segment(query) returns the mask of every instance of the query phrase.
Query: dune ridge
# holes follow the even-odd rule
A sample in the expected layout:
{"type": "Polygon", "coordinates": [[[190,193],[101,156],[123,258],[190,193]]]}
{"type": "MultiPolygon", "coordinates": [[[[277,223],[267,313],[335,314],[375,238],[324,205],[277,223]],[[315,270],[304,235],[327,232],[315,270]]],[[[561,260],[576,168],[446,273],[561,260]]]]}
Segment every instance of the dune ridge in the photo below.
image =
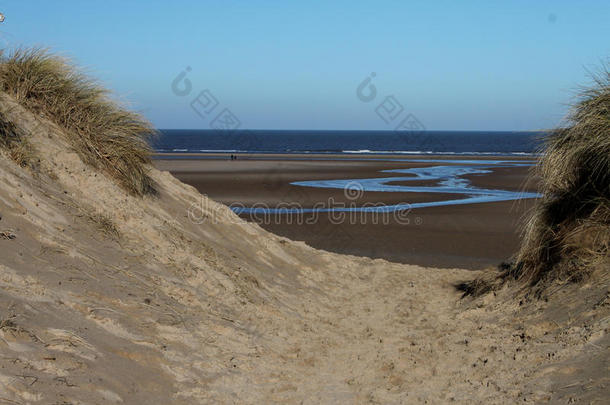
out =
{"type": "Polygon", "coordinates": [[[328,253],[276,236],[240,219],[224,206],[213,202],[165,172],[151,168],[147,171],[158,194],[141,196],[128,192],[107,173],[85,162],[72,147],[66,129],[38,113],[30,112],[8,94],[0,94],[0,113],[31,143],[34,165],[23,167],[4,149],[0,154],[0,236],[0,258],[0,400],[9,403],[430,403],[489,403],[595,401],[607,398],[610,385],[607,369],[609,310],[607,273],[594,283],[566,285],[543,300],[528,299],[510,285],[476,299],[461,299],[454,285],[480,273],[456,269],[432,269],[328,253]]]}

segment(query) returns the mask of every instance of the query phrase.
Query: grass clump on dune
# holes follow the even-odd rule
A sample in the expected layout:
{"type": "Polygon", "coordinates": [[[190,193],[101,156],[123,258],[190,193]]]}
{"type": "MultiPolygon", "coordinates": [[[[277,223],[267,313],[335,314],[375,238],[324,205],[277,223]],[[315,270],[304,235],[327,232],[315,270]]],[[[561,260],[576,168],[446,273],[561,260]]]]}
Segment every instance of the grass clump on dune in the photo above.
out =
{"type": "Polygon", "coordinates": [[[594,86],[583,91],[578,102],[574,105],[569,116],[570,125],[551,132],[546,139],[543,152],[536,168],[536,173],[541,179],[541,192],[543,196],[536,206],[524,230],[524,237],[514,263],[501,268],[500,274],[490,275],[458,286],[468,294],[477,295],[495,289],[507,280],[517,280],[536,287],[539,292],[555,281],[567,282],[583,280],[597,269],[609,269],[610,241],[610,75],[607,70],[595,78],[594,86]]]}
{"type": "Polygon", "coordinates": [[[138,195],[149,194],[155,192],[153,181],[148,175],[151,153],[147,140],[155,132],[152,126],[141,116],[123,108],[111,99],[108,91],[86,76],[78,72],[69,62],[62,58],[40,49],[18,50],[0,56],[0,88],[25,107],[44,116],[64,129],[71,145],[86,163],[103,170],[116,180],[120,185],[133,194],[138,195]]]}
{"type": "Polygon", "coordinates": [[[23,133],[6,117],[4,113],[0,111],[0,149],[4,150],[13,161],[22,167],[29,167],[36,170],[36,158],[34,149],[30,142],[25,137],[23,133]]]}

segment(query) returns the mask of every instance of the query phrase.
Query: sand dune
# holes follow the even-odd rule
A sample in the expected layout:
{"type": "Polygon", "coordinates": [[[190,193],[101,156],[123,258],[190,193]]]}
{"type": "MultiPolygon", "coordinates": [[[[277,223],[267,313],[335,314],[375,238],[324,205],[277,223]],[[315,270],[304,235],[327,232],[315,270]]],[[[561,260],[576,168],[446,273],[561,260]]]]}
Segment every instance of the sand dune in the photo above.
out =
{"type": "Polygon", "coordinates": [[[81,161],[55,125],[22,109],[6,95],[1,96],[0,109],[28,133],[40,159],[38,172],[22,168],[0,154],[0,232],[7,232],[0,240],[0,403],[369,403],[486,403],[602,401],[610,395],[607,331],[609,327],[608,274],[602,274],[594,283],[561,287],[545,300],[518,299],[520,292],[510,288],[475,300],[462,300],[452,284],[474,277],[478,273],[456,269],[433,269],[328,253],[272,235],[254,224],[243,221],[223,205],[207,199],[166,172],[151,169],[160,196],[132,197],[102,174],[81,161]]]}

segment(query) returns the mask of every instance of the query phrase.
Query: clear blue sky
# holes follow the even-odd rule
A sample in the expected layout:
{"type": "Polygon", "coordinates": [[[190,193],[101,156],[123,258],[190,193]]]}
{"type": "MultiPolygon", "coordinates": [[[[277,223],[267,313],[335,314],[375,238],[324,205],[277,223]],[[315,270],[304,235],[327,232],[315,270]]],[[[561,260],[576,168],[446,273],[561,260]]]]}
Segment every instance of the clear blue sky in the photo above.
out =
{"type": "Polygon", "coordinates": [[[207,128],[210,123],[193,112],[188,103],[202,90],[207,89],[239,118],[243,128],[272,129],[393,129],[377,116],[374,107],[391,94],[429,129],[520,130],[547,128],[559,123],[577,86],[587,82],[585,69],[594,67],[610,56],[610,1],[291,1],[213,1],[17,0],[0,2],[0,10],[7,18],[0,26],[0,38],[2,45],[43,45],[71,57],[161,128],[207,128]],[[356,98],[356,87],[372,72],[377,73],[373,81],[379,95],[373,102],[365,103],[356,98]],[[173,79],[189,65],[192,94],[180,98],[170,90],[173,79]]]}

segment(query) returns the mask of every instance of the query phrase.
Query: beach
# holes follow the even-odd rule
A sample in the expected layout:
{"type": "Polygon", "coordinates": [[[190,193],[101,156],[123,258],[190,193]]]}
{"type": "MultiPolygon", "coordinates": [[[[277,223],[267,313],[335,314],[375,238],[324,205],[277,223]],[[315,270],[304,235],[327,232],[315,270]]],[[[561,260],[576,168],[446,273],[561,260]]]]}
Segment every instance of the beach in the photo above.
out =
{"type": "Polygon", "coordinates": [[[67,2],[7,2],[0,9],[0,210],[0,404],[300,404],[604,404],[610,397],[610,75],[606,58],[609,7],[570,4],[467,4],[452,2],[339,3],[335,2],[191,2],[188,7],[170,7],[160,2],[67,2]]]}
{"type": "MultiPolygon", "coordinates": [[[[434,170],[436,159],[420,162],[329,160],[286,161],[285,157],[266,160],[156,160],[148,172],[157,192],[141,196],[128,192],[109,174],[83,161],[70,145],[71,139],[60,128],[4,97],[0,99],[0,113],[29,135],[29,142],[36,147],[35,166],[22,167],[5,154],[0,154],[0,271],[0,307],[5,308],[0,317],[0,398],[9,403],[400,403],[490,403],[595,401],[607,396],[608,299],[606,271],[589,283],[569,285],[535,300],[518,284],[474,298],[466,297],[455,287],[488,273],[463,269],[434,268],[327,252],[272,233],[235,215],[226,205],[237,200],[254,204],[262,197],[271,203],[298,200],[305,206],[335,196],[335,203],[380,199],[389,205],[410,197],[411,201],[465,198],[461,195],[401,195],[385,192],[350,200],[344,190],[285,185],[294,180],[360,178],[368,188],[367,178],[390,175],[400,164],[419,170],[434,170]],[[225,196],[222,205],[176,178],[172,173],[217,198],[225,196]],[[201,207],[194,218],[193,207],[201,207]]],[[[371,237],[360,244],[390,245],[393,231],[398,253],[411,243],[429,264],[435,254],[451,265],[481,255],[490,263],[499,259],[510,240],[514,244],[518,212],[511,212],[510,202],[451,205],[409,211],[406,219],[422,218],[421,230],[402,222],[393,226],[354,225],[356,231],[371,237]],[[503,251],[492,251],[492,236],[503,251]]],[[[476,175],[471,184],[499,184],[519,191],[527,166],[476,175]]],[[[347,249],[352,241],[341,246],[341,237],[329,232],[320,241],[347,249]]],[[[350,229],[333,221],[327,232],[350,229]]],[[[311,232],[324,232],[324,224],[312,224],[311,232]]],[[[407,171],[400,182],[411,182],[407,171]]],[[[291,224],[277,227],[289,232],[291,224]]]]}
{"type": "MultiPolygon", "coordinates": [[[[345,214],[343,221],[324,212],[318,215],[269,215],[241,214],[242,218],[257,223],[268,231],[293,240],[303,241],[312,247],[338,253],[384,259],[395,262],[434,267],[476,269],[496,266],[510,259],[517,249],[523,217],[533,205],[535,198],[509,201],[417,208],[398,218],[394,215],[381,216],[370,213],[345,214]]],[[[273,207],[279,204],[297,204],[305,208],[311,208],[317,203],[326,206],[361,206],[367,204],[383,204],[416,203],[463,198],[449,193],[436,194],[411,192],[359,192],[355,197],[346,195],[345,190],[292,185],[292,182],[331,179],[357,179],[386,177],[399,174],[381,172],[388,170],[438,166],[440,161],[452,162],[456,160],[532,162],[528,157],[452,156],[357,155],[335,154],[304,155],[260,154],[239,155],[237,160],[231,160],[229,154],[161,154],[155,162],[156,168],[169,171],[180,180],[195,187],[200,192],[225,205],[264,206],[273,207]]],[[[474,187],[531,192],[536,190],[535,182],[526,183],[529,166],[493,168],[490,173],[462,176],[474,187]]],[[[415,181],[410,185],[432,185],[433,181],[415,181]]]]}

